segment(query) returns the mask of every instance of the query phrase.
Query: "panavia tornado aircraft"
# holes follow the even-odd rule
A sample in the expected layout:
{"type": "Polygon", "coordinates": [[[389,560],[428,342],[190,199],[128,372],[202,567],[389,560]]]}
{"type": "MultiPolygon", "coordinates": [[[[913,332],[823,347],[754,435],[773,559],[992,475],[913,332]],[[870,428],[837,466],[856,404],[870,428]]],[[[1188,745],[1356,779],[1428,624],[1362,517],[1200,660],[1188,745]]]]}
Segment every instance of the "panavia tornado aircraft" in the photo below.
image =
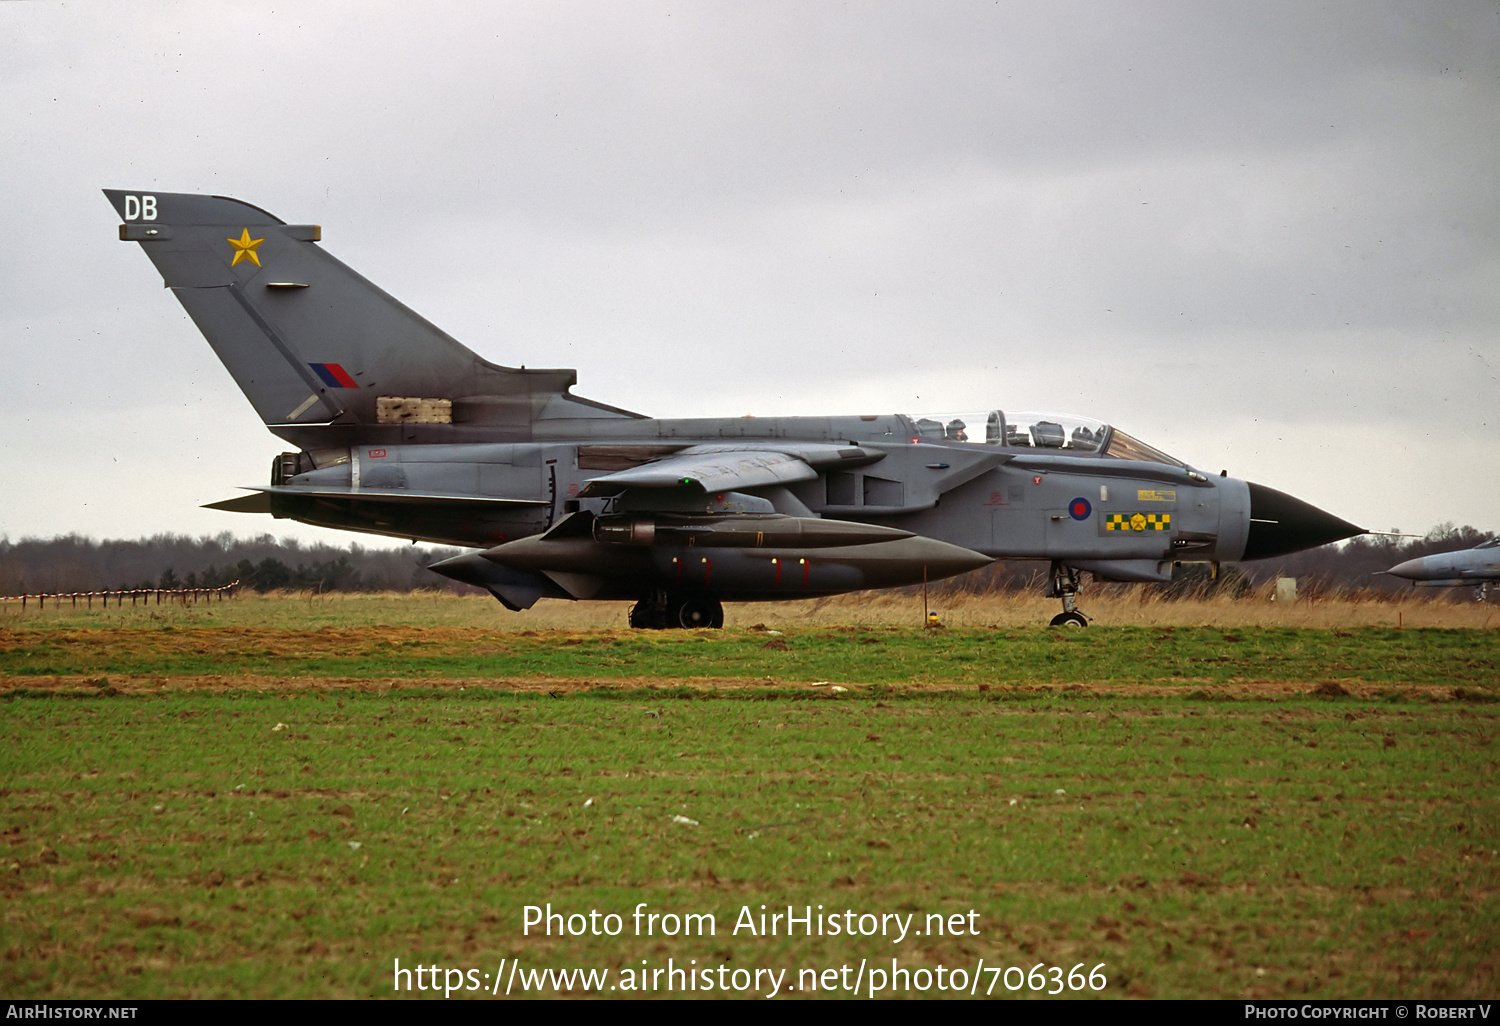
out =
{"type": "Polygon", "coordinates": [[[1500,581],[1500,538],[1493,538],[1472,548],[1410,559],[1399,564],[1384,573],[1412,581],[1415,586],[1445,587],[1477,587],[1476,599],[1482,601],[1486,598],[1490,583],[1500,581]]]}
{"type": "Polygon", "coordinates": [[[289,224],[246,202],[214,196],[105,190],[122,223],[119,238],[139,243],[272,433],[298,448],[275,459],[269,484],[209,508],[270,514],[315,525],[482,549],[432,566],[439,574],[484,587],[510,610],[528,609],[541,598],[634,600],[629,623],[648,628],[722,626],[723,602],[788,599],[915,584],[966,572],[1001,558],[1049,561],[1051,594],[1062,601],[1055,625],[1086,625],[1075,601],[1082,570],[1109,581],[1169,581],[1174,561],[1235,561],[1273,557],[1364,533],[1361,529],[1282,492],[1225,476],[1211,477],[1108,424],[1078,417],[993,410],[949,414],[655,419],[573,395],[576,372],[506,367],[489,363],[325,252],[319,226],[289,224]]]}

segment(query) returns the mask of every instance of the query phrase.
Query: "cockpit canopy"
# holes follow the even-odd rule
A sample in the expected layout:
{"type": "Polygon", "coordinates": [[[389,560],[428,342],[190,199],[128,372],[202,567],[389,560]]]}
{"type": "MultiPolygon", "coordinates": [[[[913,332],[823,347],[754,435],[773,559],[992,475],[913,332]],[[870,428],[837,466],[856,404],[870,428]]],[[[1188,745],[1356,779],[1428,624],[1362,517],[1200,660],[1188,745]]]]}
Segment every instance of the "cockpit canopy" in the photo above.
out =
{"type": "Polygon", "coordinates": [[[1186,468],[1184,463],[1109,425],[1095,419],[1064,414],[991,410],[983,412],[929,414],[912,417],[915,428],[913,442],[964,443],[1063,451],[1077,455],[1151,462],[1186,468]]]}

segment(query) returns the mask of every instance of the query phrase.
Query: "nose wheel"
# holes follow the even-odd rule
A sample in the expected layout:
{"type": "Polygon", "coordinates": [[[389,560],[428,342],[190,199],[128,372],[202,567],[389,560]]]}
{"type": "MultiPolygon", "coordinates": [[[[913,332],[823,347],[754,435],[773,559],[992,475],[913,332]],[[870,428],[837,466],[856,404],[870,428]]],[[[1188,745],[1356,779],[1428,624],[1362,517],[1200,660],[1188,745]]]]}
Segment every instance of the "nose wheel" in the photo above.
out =
{"type": "Polygon", "coordinates": [[[1049,596],[1060,598],[1064,611],[1050,619],[1050,625],[1055,627],[1078,628],[1089,626],[1089,618],[1076,608],[1076,597],[1080,589],[1080,577],[1078,571],[1055,560],[1051,565],[1049,596]]]}

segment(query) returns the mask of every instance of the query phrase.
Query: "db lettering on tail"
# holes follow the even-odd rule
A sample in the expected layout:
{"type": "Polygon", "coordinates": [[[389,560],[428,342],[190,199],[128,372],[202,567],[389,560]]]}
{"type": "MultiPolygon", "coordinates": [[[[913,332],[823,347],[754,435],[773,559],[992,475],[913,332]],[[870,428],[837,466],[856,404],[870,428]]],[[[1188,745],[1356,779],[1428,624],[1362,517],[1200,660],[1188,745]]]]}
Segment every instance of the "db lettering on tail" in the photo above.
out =
{"type": "Polygon", "coordinates": [[[151,195],[143,195],[139,196],[127,194],[124,198],[124,220],[129,221],[141,220],[146,221],[154,221],[157,216],[157,206],[156,197],[151,195]]]}

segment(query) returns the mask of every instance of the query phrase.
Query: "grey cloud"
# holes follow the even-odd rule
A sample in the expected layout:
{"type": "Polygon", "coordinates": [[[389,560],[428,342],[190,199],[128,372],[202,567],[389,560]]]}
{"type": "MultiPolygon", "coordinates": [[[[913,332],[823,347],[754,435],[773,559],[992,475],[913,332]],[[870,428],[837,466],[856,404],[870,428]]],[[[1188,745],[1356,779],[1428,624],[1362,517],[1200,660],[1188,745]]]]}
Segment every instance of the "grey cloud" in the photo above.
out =
{"type": "MultiPolygon", "coordinates": [[[[1245,434],[1266,446],[1265,483],[1312,465],[1357,489],[1363,457],[1306,451],[1296,442],[1320,422],[1408,439],[1447,467],[1462,429],[1494,450],[1500,287],[1499,15],[1489,3],[885,3],[631,4],[129,3],[82,5],[0,3],[0,176],[8,235],[0,251],[0,338],[11,370],[0,390],[35,425],[80,409],[200,468],[198,502],[222,498],[277,450],[140,254],[115,241],[101,186],[232,193],[290,220],[324,223],[328,249],[493,360],[580,368],[580,393],[657,414],[947,408],[986,404],[1101,412],[1173,451],[1177,435],[1212,453],[1215,418],[1277,425],[1245,434]],[[219,410],[239,463],[160,410],[219,410]]],[[[0,462],[5,475],[84,476],[97,470],[79,434],[36,429],[0,462]]],[[[1492,476],[1421,493],[1411,516],[1495,526],[1492,476]]],[[[80,507],[36,509],[0,502],[0,531],[116,533],[116,522],[80,507]]]]}

